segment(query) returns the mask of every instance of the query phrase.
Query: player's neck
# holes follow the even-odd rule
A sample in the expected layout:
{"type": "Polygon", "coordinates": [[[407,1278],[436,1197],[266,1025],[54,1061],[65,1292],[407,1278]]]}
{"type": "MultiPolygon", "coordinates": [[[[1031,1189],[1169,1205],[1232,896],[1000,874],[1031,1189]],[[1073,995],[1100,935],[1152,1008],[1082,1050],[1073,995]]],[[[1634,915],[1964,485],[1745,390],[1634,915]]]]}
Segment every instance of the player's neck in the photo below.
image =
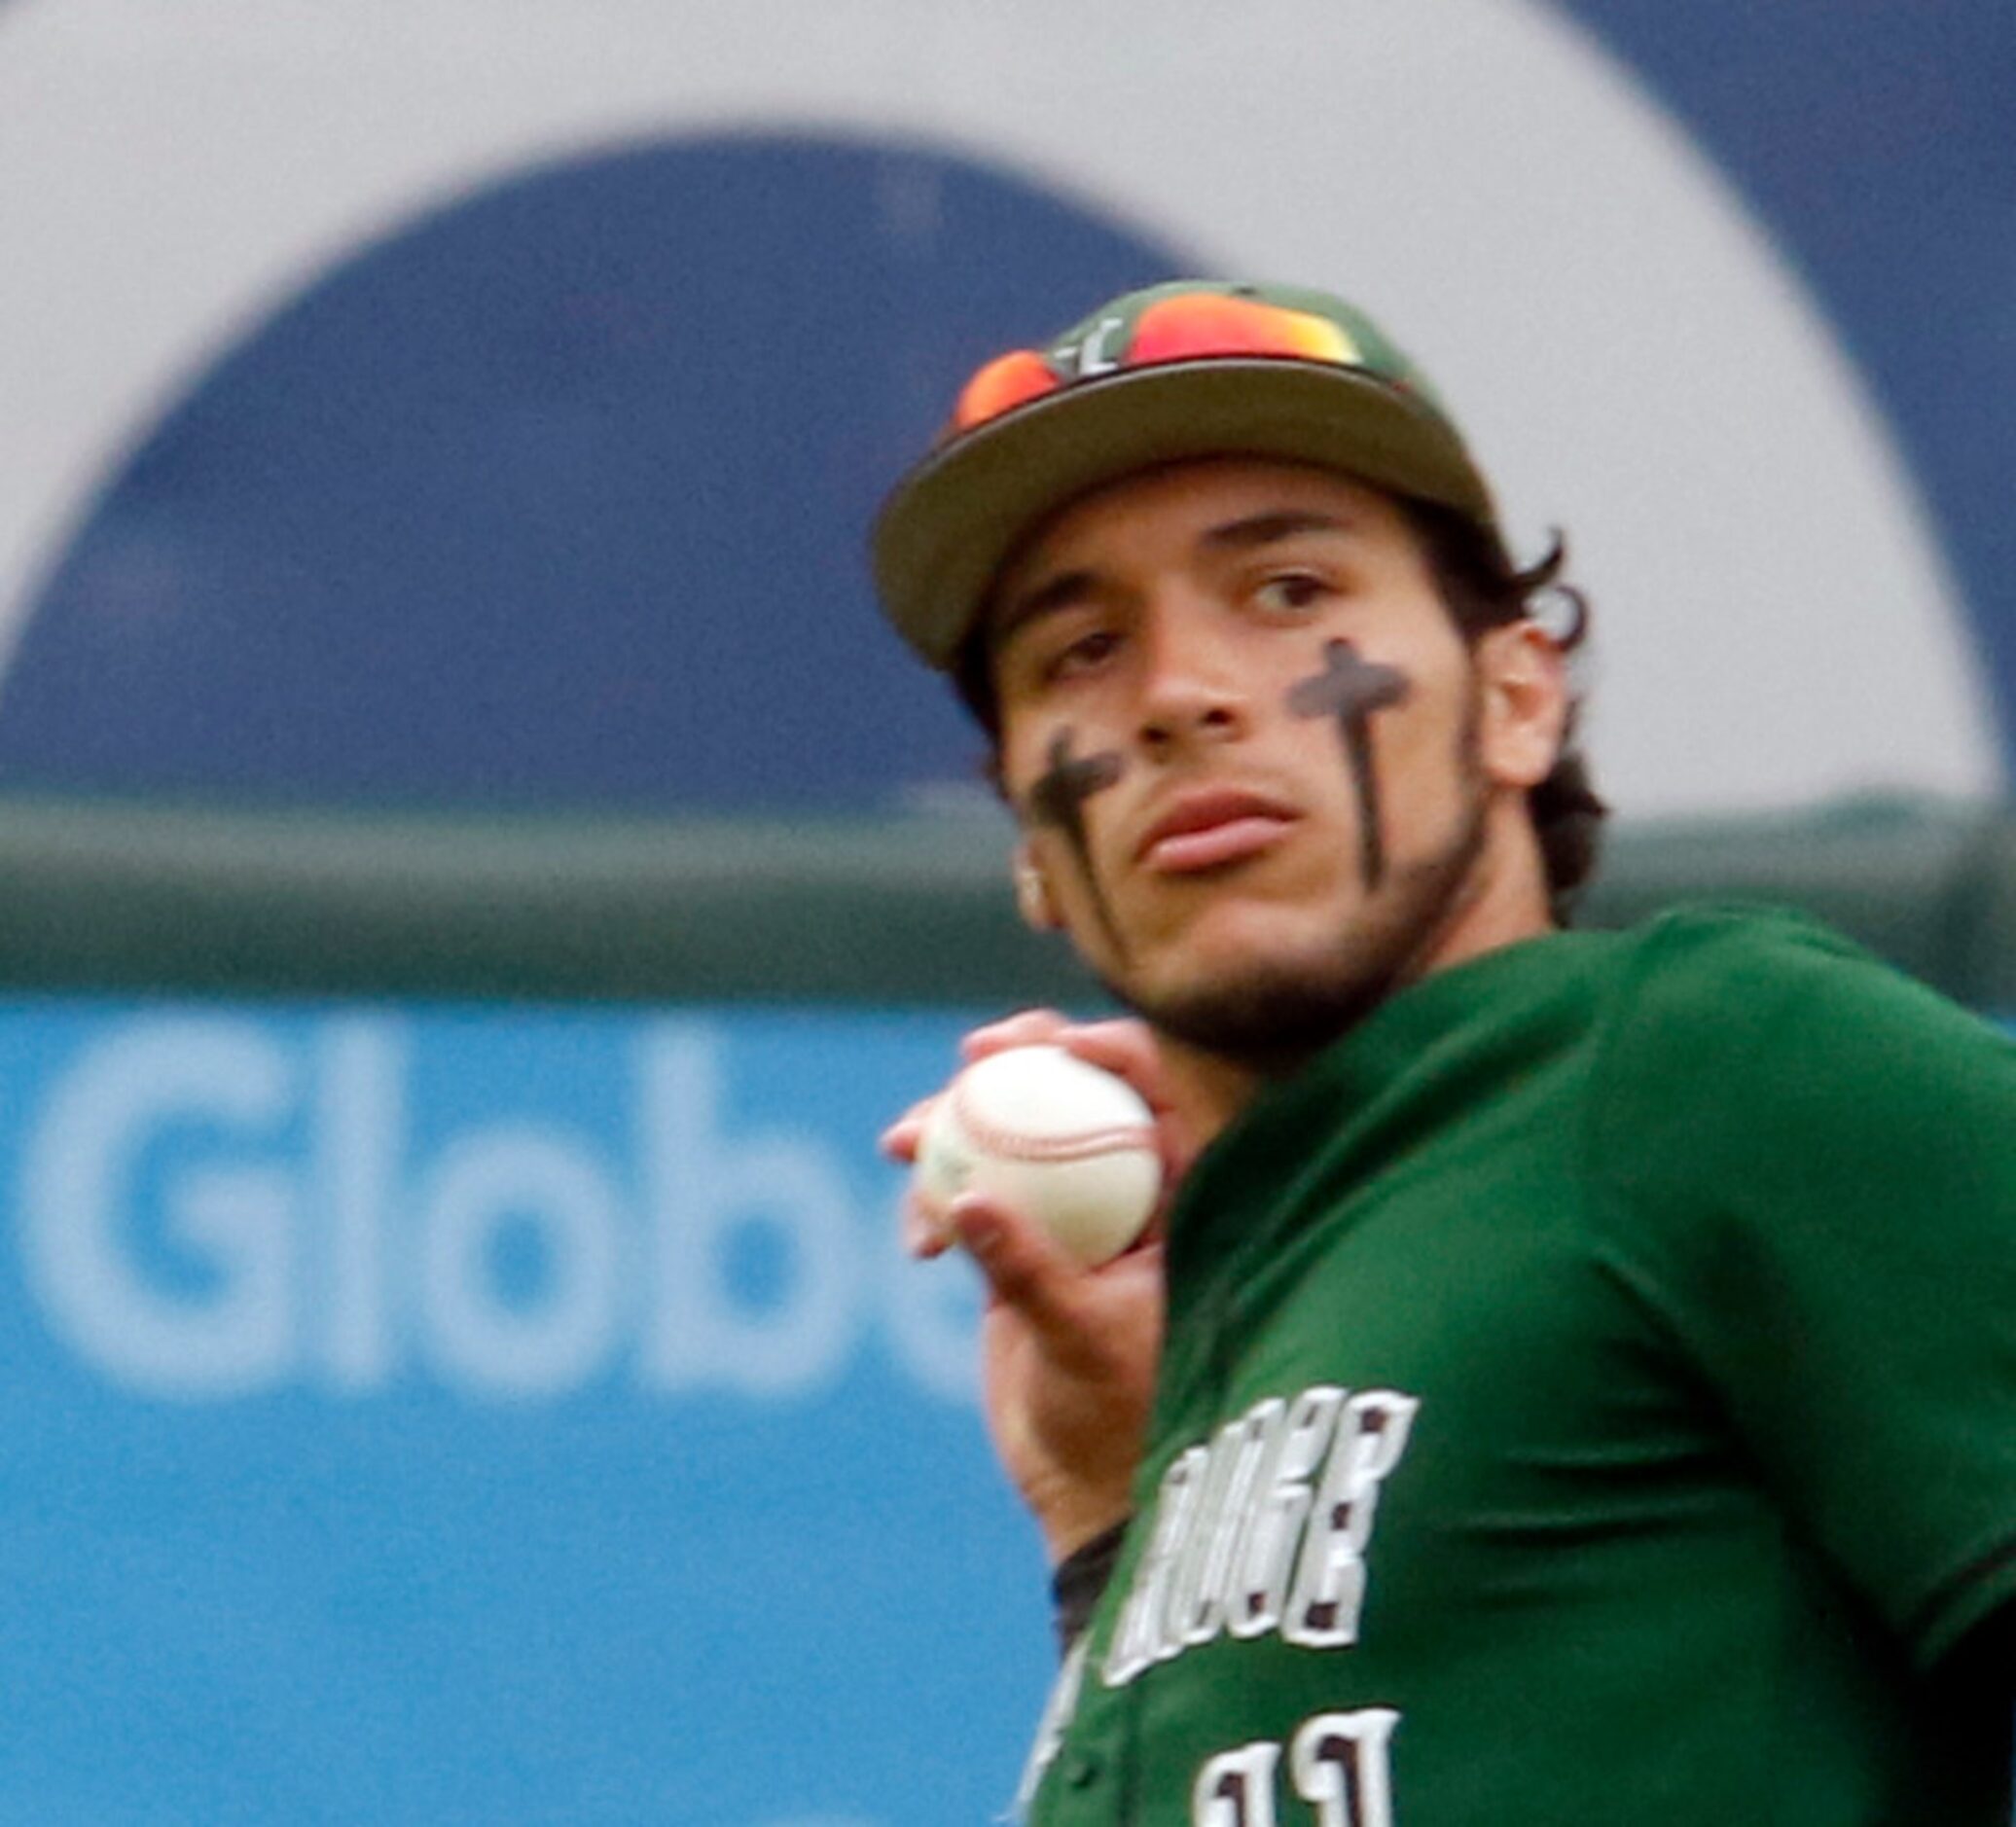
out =
{"type": "MultiPolygon", "coordinates": [[[[1533,830],[1522,807],[1515,817],[1499,817],[1449,909],[1391,980],[1387,988],[1358,1013],[1359,1021],[1389,996],[1438,972],[1556,929],[1543,862],[1533,830]]],[[[1264,1087],[1298,1073],[1323,1048],[1304,1046],[1276,1056],[1227,1054],[1208,1050],[1162,1030],[1160,1040],[1173,1105],[1202,1146],[1238,1116],[1264,1087]]]]}
{"type": "Polygon", "coordinates": [[[1500,799],[1492,808],[1487,836],[1461,893],[1397,982],[1404,985],[1482,955],[1553,931],[1556,927],[1542,851],[1524,803],[1513,806],[1500,799]]]}

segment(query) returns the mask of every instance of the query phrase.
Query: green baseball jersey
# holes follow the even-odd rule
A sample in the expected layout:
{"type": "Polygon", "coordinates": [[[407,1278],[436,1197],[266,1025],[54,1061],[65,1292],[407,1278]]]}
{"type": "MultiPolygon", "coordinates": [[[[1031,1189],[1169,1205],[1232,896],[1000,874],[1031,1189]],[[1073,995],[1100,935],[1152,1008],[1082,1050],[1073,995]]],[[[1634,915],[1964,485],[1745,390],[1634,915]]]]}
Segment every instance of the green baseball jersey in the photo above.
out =
{"type": "Polygon", "coordinates": [[[1703,910],[1622,935],[1549,935],[1442,972],[1392,998],[1294,1080],[1270,1089],[1210,1148],[1186,1182],[1170,1226],[1168,1346],[1133,1522],[1111,1582],[1064,1671],[1031,1762],[1029,1817],[1044,1827],[2004,1827],[2009,1774],[1995,1730],[1970,1733],[1936,1702],[1931,1677],[1958,1642],[2016,1594],[2016,1046],[1971,1016],[1793,916],[1703,910]]]}

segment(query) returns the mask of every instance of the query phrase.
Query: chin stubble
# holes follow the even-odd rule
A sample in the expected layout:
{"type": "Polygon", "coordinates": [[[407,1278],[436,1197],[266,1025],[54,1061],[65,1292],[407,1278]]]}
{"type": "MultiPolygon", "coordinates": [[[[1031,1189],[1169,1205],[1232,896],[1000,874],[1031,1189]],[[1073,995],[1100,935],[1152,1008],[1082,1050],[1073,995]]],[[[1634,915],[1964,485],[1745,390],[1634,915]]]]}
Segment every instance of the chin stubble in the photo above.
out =
{"type": "Polygon", "coordinates": [[[1243,973],[1152,998],[1126,985],[1102,979],[1109,993],[1160,1030],[1194,1048],[1270,1077],[1292,1069],[1342,1036],[1419,972],[1421,964],[1479,892],[1478,865],[1485,849],[1486,797],[1473,706],[1458,734],[1458,763],[1464,805],[1458,829],[1436,854],[1408,866],[1389,867],[1384,890],[1387,903],[1369,927],[1341,931],[1328,950],[1313,958],[1259,962],[1243,973]]]}

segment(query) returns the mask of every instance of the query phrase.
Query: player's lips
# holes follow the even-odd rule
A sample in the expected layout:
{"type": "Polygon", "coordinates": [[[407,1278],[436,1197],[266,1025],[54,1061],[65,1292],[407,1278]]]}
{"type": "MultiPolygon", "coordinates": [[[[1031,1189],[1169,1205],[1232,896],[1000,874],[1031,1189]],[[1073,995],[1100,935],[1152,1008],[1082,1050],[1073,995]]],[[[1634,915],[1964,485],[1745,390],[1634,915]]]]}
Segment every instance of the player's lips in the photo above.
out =
{"type": "Polygon", "coordinates": [[[1301,814],[1283,803],[1245,790],[1209,789],[1183,795],[1151,823],[1136,848],[1135,861],[1154,873],[1182,874],[1215,868],[1252,856],[1277,844],[1301,814]]]}

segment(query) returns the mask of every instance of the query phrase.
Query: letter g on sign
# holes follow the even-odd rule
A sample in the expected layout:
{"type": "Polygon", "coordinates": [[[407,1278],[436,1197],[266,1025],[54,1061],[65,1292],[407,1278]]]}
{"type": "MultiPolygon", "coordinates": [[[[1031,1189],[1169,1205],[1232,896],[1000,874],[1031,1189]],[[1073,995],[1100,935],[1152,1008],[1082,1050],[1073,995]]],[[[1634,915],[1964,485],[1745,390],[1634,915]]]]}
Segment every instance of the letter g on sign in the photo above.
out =
{"type": "Polygon", "coordinates": [[[295,1348],[294,1266],[298,1195],[293,1179],[276,1164],[246,1159],[245,1152],[281,1129],[295,1098],[293,1064],[279,1047],[247,1026],[208,1020],[166,1020],[134,1025],[90,1051],[58,1082],[29,1138],[21,1186],[23,1272],[53,1331],[107,1375],[146,1395],[177,1397],[238,1395],[272,1386],[290,1370],[295,1348]],[[131,1245],[130,1226],[152,1191],[163,1239],[200,1265],[202,1293],[172,1291],[148,1275],[131,1245]],[[228,1134],[223,1159],[164,1165],[157,1190],[142,1177],[145,1153],[176,1128],[228,1134]]]}

